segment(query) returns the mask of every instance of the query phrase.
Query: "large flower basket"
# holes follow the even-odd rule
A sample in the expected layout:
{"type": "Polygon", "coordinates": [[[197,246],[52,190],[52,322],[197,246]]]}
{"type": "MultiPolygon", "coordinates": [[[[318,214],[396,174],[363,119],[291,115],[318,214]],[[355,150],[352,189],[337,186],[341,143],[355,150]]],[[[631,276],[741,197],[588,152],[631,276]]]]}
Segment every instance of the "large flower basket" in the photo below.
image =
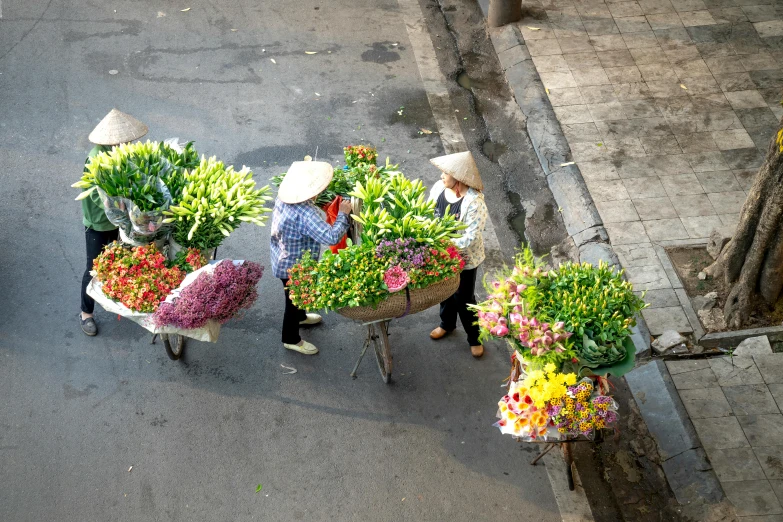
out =
{"type": "Polygon", "coordinates": [[[400,291],[391,294],[375,307],[370,306],[348,307],[336,310],[339,314],[345,317],[363,322],[371,322],[386,319],[391,319],[419,312],[437,304],[452,296],[458,290],[460,279],[459,274],[455,274],[427,287],[400,291]]]}

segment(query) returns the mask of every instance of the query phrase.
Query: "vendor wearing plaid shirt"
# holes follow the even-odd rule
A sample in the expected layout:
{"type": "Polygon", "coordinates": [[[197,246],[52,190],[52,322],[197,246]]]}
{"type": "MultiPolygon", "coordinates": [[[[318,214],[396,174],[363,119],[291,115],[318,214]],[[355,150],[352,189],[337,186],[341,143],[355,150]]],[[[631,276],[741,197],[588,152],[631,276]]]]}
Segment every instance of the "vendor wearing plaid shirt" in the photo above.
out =
{"type": "Polygon", "coordinates": [[[326,162],[298,161],[293,163],[280,186],[272,218],[270,248],[273,273],[283,282],[286,303],[283,322],[282,341],[286,348],[308,355],[312,355],[318,352],[317,347],[301,339],[298,326],[316,324],[321,321],[321,316],[298,309],[290,300],[287,284],[290,269],[297,264],[305,251],[309,251],[314,259],[318,259],[320,244],[333,245],[339,242],[348,229],[351,206],[349,201],[344,201],[340,204],[339,213],[333,225],[328,225],[312,200],[327,188],[333,176],[333,168],[326,162]]]}

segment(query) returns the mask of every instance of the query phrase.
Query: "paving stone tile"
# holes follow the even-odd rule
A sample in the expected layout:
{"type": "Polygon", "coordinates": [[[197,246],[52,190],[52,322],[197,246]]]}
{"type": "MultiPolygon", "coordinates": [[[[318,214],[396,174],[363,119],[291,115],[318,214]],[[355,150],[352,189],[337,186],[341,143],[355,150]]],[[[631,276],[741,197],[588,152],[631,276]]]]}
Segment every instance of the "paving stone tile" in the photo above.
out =
{"type": "Polygon", "coordinates": [[[657,173],[653,165],[651,165],[650,158],[625,158],[617,162],[617,171],[621,179],[641,178],[648,177],[657,177],[657,173]]]}
{"type": "Polygon", "coordinates": [[[773,515],[783,513],[783,508],[779,502],[768,480],[753,480],[745,481],[731,482],[730,487],[724,488],[726,496],[734,506],[737,515],[743,517],[757,515],[773,515]]]}
{"type": "Polygon", "coordinates": [[[674,116],[687,115],[695,113],[694,105],[692,99],[689,97],[680,97],[678,98],[666,98],[655,101],[657,106],[659,107],[664,116],[669,117],[674,116]]]}
{"type": "Polygon", "coordinates": [[[780,17],[780,16],[773,5],[749,5],[740,7],[750,22],[759,22],[775,20],[780,17]]]}
{"type": "Polygon", "coordinates": [[[634,266],[626,267],[626,277],[636,290],[653,290],[671,288],[671,284],[663,268],[657,260],[655,265],[641,266],[634,266]]]}
{"type": "Polygon", "coordinates": [[[733,411],[736,416],[779,414],[780,411],[773,397],[765,384],[756,384],[752,385],[732,386],[723,387],[723,391],[733,411]]]}
{"type": "Polygon", "coordinates": [[[601,142],[575,142],[570,144],[573,159],[577,162],[598,160],[606,158],[608,154],[606,149],[601,142]]]}
{"type": "Polygon", "coordinates": [[[751,169],[760,167],[764,159],[764,153],[756,148],[747,148],[743,149],[739,149],[725,150],[721,151],[724,161],[732,170],[739,169],[751,169]]]}
{"type": "Polygon", "coordinates": [[[551,38],[553,39],[526,40],[526,44],[528,48],[529,53],[533,56],[553,55],[562,54],[562,51],[559,43],[557,39],[551,38]]]}
{"type": "Polygon", "coordinates": [[[694,26],[715,25],[716,23],[711,14],[708,10],[701,10],[699,11],[694,11],[680,12],[678,13],[683,26],[688,27],[694,26]]]}
{"type": "Polygon", "coordinates": [[[674,8],[669,0],[639,0],[639,5],[642,10],[644,14],[651,14],[672,13],[674,12],[674,8]]]}
{"type": "Polygon", "coordinates": [[[780,66],[772,55],[768,53],[760,52],[762,53],[744,55],[743,65],[746,71],[767,70],[771,70],[779,68],[780,66]]]}
{"type": "Polygon", "coordinates": [[[686,154],[687,159],[694,172],[703,172],[714,171],[731,170],[725,162],[720,152],[712,152],[707,152],[690,154],[686,154]]]}
{"type": "MultiPolygon", "coordinates": [[[[748,73],[755,86],[759,89],[776,89],[780,90],[783,86],[783,70],[777,68],[770,70],[750,70],[748,73]]],[[[750,55],[754,57],[759,55],[750,55]]]]}
{"type": "MultiPolygon", "coordinates": [[[[692,81],[686,84],[689,91],[693,89],[693,79],[700,77],[706,77],[712,81],[713,79],[712,74],[704,61],[700,58],[697,58],[688,60],[675,62],[672,66],[675,72],[685,85],[684,79],[689,79],[692,81]]],[[[714,91],[704,91],[704,86],[701,86],[702,92],[716,92],[714,91]]]]}
{"type": "Polygon", "coordinates": [[[718,216],[700,216],[696,217],[687,217],[681,218],[682,223],[687,231],[690,238],[695,239],[709,238],[713,230],[722,227],[722,223],[718,216]]]}
{"type": "Polygon", "coordinates": [[[783,479],[783,446],[771,446],[767,447],[760,447],[753,450],[767,479],[777,480],[783,479]]]}
{"type": "Polygon", "coordinates": [[[589,181],[586,182],[590,193],[595,202],[599,202],[622,200],[629,200],[630,197],[623,183],[623,181],[618,179],[619,180],[611,180],[589,181]]]}
{"type": "Polygon", "coordinates": [[[712,132],[712,137],[720,150],[742,149],[756,147],[745,129],[733,129],[735,130],[716,131],[712,132]]]}
{"type": "Polygon", "coordinates": [[[726,92],[725,95],[735,110],[741,109],[766,108],[767,104],[764,100],[759,91],[755,89],[749,90],[726,92]]]}
{"type": "Polygon", "coordinates": [[[723,393],[720,387],[716,386],[715,387],[687,390],[680,390],[679,394],[688,413],[692,419],[727,417],[732,414],[732,410],[723,393]]]}
{"type": "Polygon", "coordinates": [[[673,176],[693,173],[693,170],[688,161],[687,155],[681,154],[655,158],[654,168],[657,174],[661,176],[673,176]]]}
{"type": "Polygon", "coordinates": [[[638,3],[635,0],[630,2],[626,2],[612,3],[607,5],[610,12],[613,17],[625,17],[638,16],[644,14],[638,3]]]}
{"type": "Polygon", "coordinates": [[[712,137],[712,133],[706,132],[702,133],[694,133],[676,136],[678,142],[683,152],[686,153],[705,152],[719,149],[712,137]]]}
{"type": "Polygon", "coordinates": [[[740,190],[741,191],[735,191],[711,193],[707,195],[714,207],[720,209],[722,214],[739,213],[747,197],[745,192],[740,190]]]}
{"type": "Polygon", "coordinates": [[[590,142],[597,142],[601,141],[601,137],[596,126],[592,121],[588,123],[572,124],[561,124],[561,127],[565,136],[569,143],[590,142]]]}
{"type": "Polygon", "coordinates": [[[734,111],[711,111],[707,112],[697,113],[693,116],[693,120],[696,124],[696,129],[698,132],[707,131],[720,131],[727,130],[742,129],[742,125],[734,111]]]}
{"type": "Polygon", "coordinates": [[[736,51],[730,43],[726,42],[721,43],[713,42],[694,42],[699,50],[701,55],[705,60],[708,58],[723,56],[733,56],[737,55],[736,51]]]}
{"type": "Polygon", "coordinates": [[[594,121],[617,120],[624,120],[626,117],[620,102],[615,101],[615,102],[592,104],[587,104],[594,121]]]}
{"type": "Polygon", "coordinates": [[[640,140],[645,151],[648,156],[654,156],[676,154],[681,154],[682,151],[674,135],[666,135],[664,136],[652,136],[640,137],[640,140]]]}
{"type": "Polygon", "coordinates": [[[717,378],[719,386],[734,386],[764,384],[762,377],[751,357],[719,357],[708,359],[710,366],[717,378]]]}
{"type": "Polygon", "coordinates": [[[629,119],[661,117],[662,113],[654,100],[633,100],[629,101],[625,101],[621,102],[624,112],[629,119]]]}
{"type": "Polygon", "coordinates": [[[645,81],[649,82],[666,81],[677,81],[678,77],[671,65],[665,64],[651,64],[647,65],[640,65],[638,67],[645,81]]]}
{"type": "Polygon", "coordinates": [[[733,172],[727,171],[720,171],[716,172],[700,172],[695,174],[706,193],[713,193],[733,191],[737,191],[742,190],[733,172]]]}
{"type": "Polygon", "coordinates": [[[764,379],[765,383],[770,384],[783,384],[783,353],[774,353],[770,355],[766,355],[754,356],[754,361],[756,364],[764,379]]]}
{"type": "MultiPolygon", "coordinates": [[[[692,419],[693,424],[702,443],[705,449],[708,453],[713,450],[740,448],[744,448],[750,446],[739,423],[735,417],[718,417],[720,418],[700,419],[692,419]]],[[[683,375],[689,376],[696,372],[691,372],[683,375]]],[[[676,376],[672,375],[673,380],[676,376]]]]}
{"type": "Polygon", "coordinates": [[[600,161],[580,162],[579,167],[583,177],[586,180],[602,180],[619,179],[619,175],[617,169],[611,161],[606,160],[600,161]]]}
{"type": "MultiPolygon", "coordinates": [[[[731,106],[724,94],[717,85],[713,78],[709,77],[700,77],[695,80],[707,80],[712,87],[709,88],[715,92],[695,94],[696,89],[688,88],[692,95],[691,100],[693,104],[694,111],[699,112],[723,112],[731,110],[731,106]]],[[[683,80],[688,81],[688,85],[691,85],[689,80],[683,80]]]]}
{"type": "Polygon", "coordinates": [[[584,29],[589,36],[599,35],[616,34],[620,32],[613,19],[607,19],[603,20],[583,20],[584,29]]]}
{"type": "Polygon", "coordinates": [[[669,197],[701,194],[705,192],[694,173],[686,174],[671,176],[661,176],[660,178],[661,182],[669,197]]]}
{"type": "Polygon", "coordinates": [[[732,24],[714,24],[716,25],[702,26],[695,26],[686,28],[689,35],[694,43],[728,43],[732,36],[732,24]]]}
{"type": "Polygon", "coordinates": [[[592,52],[570,53],[562,55],[570,70],[577,69],[586,68],[601,67],[601,64],[596,53],[593,51],[592,52]]]}
{"type": "Polygon", "coordinates": [[[741,91],[752,90],[756,89],[756,85],[752,80],[749,73],[744,72],[742,73],[728,73],[714,74],[715,79],[724,92],[741,91]]]}
{"type": "Polygon", "coordinates": [[[621,33],[633,33],[652,30],[644,15],[640,15],[638,16],[625,17],[619,18],[615,18],[615,22],[621,33]]]}
{"type": "Polygon", "coordinates": [[[657,38],[654,46],[641,48],[629,47],[629,51],[633,57],[637,65],[644,65],[656,63],[668,63],[668,59],[664,53],[662,48],[657,44],[657,38]]]}
{"type": "MultiPolygon", "coordinates": [[[[647,85],[650,90],[650,92],[654,98],[685,97],[687,97],[687,92],[680,87],[680,82],[677,78],[675,73],[675,78],[663,81],[647,81],[647,85]]],[[[647,66],[639,66],[640,68],[647,66]]]]}
{"type": "MultiPolygon", "coordinates": [[[[783,384],[766,384],[776,402],[779,408],[783,408],[783,384]]],[[[763,377],[760,377],[763,383],[763,377]]]]}
{"type": "Polygon", "coordinates": [[[584,105],[585,101],[579,89],[575,87],[573,88],[549,89],[548,97],[552,106],[573,105],[584,105]]]}
{"type": "Polygon", "coordinates": [[[642,310],[642,315],[646,323],[651,334],[655,336],[660,335],[667,330],[675,330],[683,334],[692,333],[693,330],[681,306],[674,307],[650,308],[642,310]]]}
{"type": "MultiPolygon", "coordinates": [[[[590,42],[590,38],[586,36],[579,36],[577,37],[561,38],[557,40],[559,47],[563,54],[572,53],[590,52],[595,50],[590,42]]],[[[559,54],[557,53],[548,53],[551,54],[559,54]]]]}
{"type": "Polygon", "coordinates": [[[634,66],[635,62],[630,52],[626,49],[622,50],[598,52],[597,55],[602,67],[609,68],[624,66],[634,66]]]}
{"type": "Polygon", "coordinates": [[[615,92],[615,89],[613,85],[599,85],[595,86],[583,86],[579,88],[586,103],[591,104],[618,101],[618,98],[615,92]]]}
{"type": "Polygon", "coordinates": [[[524,39],[525,43],[529,45],[530,40],[537,40],[554,39],[555,35],[554,32],[548,23],[540,20],[536,20],[531,23],[522,23],[518,24],[519,29],[524,39]]]}
{"type": "Polygon", "coordinates": [[[621,34],[629,50],[631,49],[654,48],[658,48],[659,46],[656,36],[651,30],[629,33],[621,34]]]}
{"type": "Polygon", "coordinates": [[[617,99],[621,101],[628,101],[637,100],[652,99],[653,95],[646,83],[642,82],[637,83],[619,84],[614,84],[614,93],[617,99]]]}
{"type": "Polygon", "coordinates": [[[771,128],[776,126],[778,122],[774,114],[765,103],[764,105],[753,108],[739,108],[735,110],[738,117],[746,129],[761,127],[771,128]]]}
{"type": "Polygon", "coordinates": [[[612,246],[620,245],[624,245],[641,243],[645,243],[650,241],[641,222],[631,222],[627,223],[609,223],[604,225],[609,235],[612,246]]]}
{"type": "Polygon", "coordinates": [[[703,59],[713,74],[721,74],[745,72],[744,66],[740,57],[733,55],[731,56],[717,56],[705,58],[703,59]]]}
{"type": "Polygon", "coordinates": [[[622,36],[618,34],[619,35],[612,35],[590,36],[590,42],[596,51],[603,51],[622,50],[627,48],[622,36]]]}
{"type": "Polygon", "coordinates": [[[655,197],[649,198],[634,199],[633,202],[638,214],[641,219],[646,221],[650,220],[673,219],[678,217],[676,211],[668,197],[655,197]]]}
{"type": "Polygon", "coordinates": [[[518,45],[507,50],[498,53],[498,58],[500,62],[501,66],[504,71],[526,60],[529,60],[531,57],[525,45],[518,45]]]}
{"type": "Polygon", "coordinates": [[[654,14],[646,15],[646,18],[651,29],[655,32],[656,36],[658,35],[658,31],[672,29],[683,28],[682,23],[678,16],[672,13],[666,13],[662,14],[654,14]]]}
{"type": "Polygon", "coordinates": [[[702,0],[670,0],[673,6],[677,12],[683,12],[703,10],[708,8],[702,0]]]}
{"type": "Polygon", "coordinates": [[[584,2],[586,3],[577,3],[576,8],[582,20],[591,20],[612,18],[612,15],[607,5],[602,2],[590,3],[584,2]]]}
{"type": "Polygon", "coordinates": [[[757,172],[756,170],[733,170],[733,175],[734,174],[741,189],[747,192],[751,189],[756,176],[757,172]]]}
{"type": "Polygon", "coordinates": [[[722,482],[728,482],[727,487],[731,488],[731,483],[739,481],[756,480],[762,480],[766,478],[764,472],[751,448],[734,448],[719,450],[715,449],[707,452],[709,458],[718,478],[722,482]]]}
{"type": "Polygon", "coordinates": [[[664,52],[671,63],[677,63],[701,58],[698,48],[695,44],[690,44],[685,46],[664,50],[664,52]]]}
{"type": "Polygon", "coordinates": [[[546,72],[567,72],[570,70],[568,65],[563,56],[564,55],[548,55],[544,56],[537,56],[531,57],[536,68],[539,73],[546,72]]]}
{"type": "Polygon", "coordinates": [[[734,23],[747,21],[747,17],[742,10],[741,7],[724,7],[720,8],[714,8],[708,9],[716,23],[720,24],[727,23],[734,23]]]}
{"type": "Polygon", "coordinates": [[[723,229],[731,233],[729,234],[733,235],[735,229],[739,222],[740,214],[721,214],[717,216],[719,217],[724,228],[723,229]]]}
{"type": "Polygon", "coordinates": [[[625,137],[627,138],[605,139],[603,143],[607,150],[607,152],[613,160],[621,160],[629,158],[644,158],[646,155],[639,139],[640,138],[625,137]]]}
{"type": "Polygon", "coordinates": [[[577,87],[577,83],[571,71],[566,71],[544,72],[539,71],[539,75],[545,88],[552,90],[562,88],[572,88],[577,87]]]}
{"type": "MultiPolygon", "coordinates": [[[[650,290],[645,293],[644,298],[645,302],[649,304],[649,308],[674,307],[679,306],[679,301],[674,290],[675,289],[660,289],[656,290],[650,290]]],[[[641,292],[636,293],[640,294],[641,292]]]]}
{"type": "Polygon", "coordinates": [[[758,22],[753,24],[760,37],[783,36],[783,20],[769,20],[771,21],[758,22]]]}
{"type": "Polygon", "coordinates": [[[669,240],[686,239],[690,237],[683,224],[680,219],[656,219],[642,222],[649,238],[653,242],[669,240]]]}
{"type": "Polygon", "coordinates": [[[777,414],[738,416],[736,417],[752,447],[774,446],[780,444],[780,434],[783,429],[783,415],[779,413],[777,414]]]}
{"type": "Polygon", "coordinates": [[[783,108],[777,105],[770,105],[770,109],[772,110],[776,117],[783,119],[783,108]]]}
{"type": "Polygon", "coordinates": [[[585,123],[593,121],[589,110],[588,109],[587,105],[570,105],[566,106],[552,107],[560,124],[585,123]]]}
{"type": "Polygon", "coordinates": [[[696,195],[672,196],[670,199],[679,217],[713,216],[718,214],[706,194],[694,194],[696,195]]]}
{"type": "Polygon", "coordinates": [[[604,70],[601,66],[594,68],[589,68],[575,69],[569,73],[572,74],[577,86],[584,86],[603,85],[611,83],[604,70]]]}
{"type": "Polygon", "coordinates": [[[645,266],[659,264],[659,260],[655,251],[651,244],[647,243],[646,244],[628,245],[622,245],[618,246],[614,249],[622,266],[627,267],[645,266]]]}
{"type": "Polygon", "coordinates": [[[672,376],[674,375],[702,370],[710,368],[709,361],[708,359],[686,359],[682,360],[674,360],[665,362],[667,369],[672,376]]]}

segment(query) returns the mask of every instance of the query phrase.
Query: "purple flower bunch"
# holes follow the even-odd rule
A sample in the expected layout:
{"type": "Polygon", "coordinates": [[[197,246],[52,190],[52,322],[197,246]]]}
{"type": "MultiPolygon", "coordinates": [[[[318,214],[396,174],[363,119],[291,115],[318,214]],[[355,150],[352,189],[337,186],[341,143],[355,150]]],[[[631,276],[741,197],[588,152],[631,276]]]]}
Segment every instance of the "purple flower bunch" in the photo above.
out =
{"type": "Polygon", "coordinates": [[[211,273],[203,272],[190,284],[183,289],[178,298],[171,302],[162,302],[152,319],[158,327],[168,325],[184,329],[201,328],[211,319],[223,324],[243,311],[250,308],[258,296],[257,285],[263,274],[263,267],[256,263],[247,261],[237,266],[230,260],[223,260],[211,273]]]}
{"type": "Polygon", "coordinates": [[[385,240],[378,243],[376,247],[376,257],[380,259],[385,259],[389,261],[391,265],[400,265],[405,271],[425,266],[430,256],[429,247],[425,244],[419,243],[413,238],[398,238],[394,240],[385,240]]]}

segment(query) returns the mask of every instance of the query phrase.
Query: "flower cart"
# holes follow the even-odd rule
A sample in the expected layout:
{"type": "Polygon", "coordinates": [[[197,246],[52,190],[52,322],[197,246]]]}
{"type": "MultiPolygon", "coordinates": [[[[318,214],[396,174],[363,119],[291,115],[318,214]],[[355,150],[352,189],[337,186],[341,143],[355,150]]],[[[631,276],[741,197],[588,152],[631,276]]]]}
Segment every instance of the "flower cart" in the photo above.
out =
{"type": "Polygon", "coordinates": [[[465,263],[450,241],[464,226],[451,216],[441,219],[434,217],[435,203],[426,201],[425,188],[420,180],[411,181],[387,161],[383,168],[364,161],[369,158],[373,163],[376,155],[374,149],[360,146],[345,147],[347,169],[335,176],[348,176],[352,183],[353,221],[348,245],[336,253],[327,250],[319,262],[306,254],[291,271],[288,284],[290,298],[298,308],[310,310],[332,310],[367,327],[367,334],[360,356],[350,374],[354,378],[365,352],[372,346],[382,379],[387,384],[391,382],[392,358],[389,337],[389,326],[392,320],[422,311],[452,296],[459,286],[459,273],[465,263]]]}
{"type": "Polygon", "coordinates": [[[532,465],[558,445],[567,464],[569,488],[573,490],[571,443],[599,441],[604,430],[615,428],[618,418],[617,405],[609,393],[609,375],[619,377],[634,367],[635,349],[630,337],[630,329],[635,323],[635,317],[646,305],[621,274],[604,263],[597,265],[565,263],[555,270],[545,271],[542,264],[527,248],[516,256],[514,269],[506,269],[487,285],[488,298],[476,306],[482,338],[504,338],[513,349],[511,374],[508,379],[508,391],[499,402],[497,426],[503,434],[512,435],[520,441],[545,444],[543,451],[532,461],[532,465]]]}
{"type": "Polygon", "coordinates": [[[214,158],[199,158],[191,143],[181,146],[175,140],[162,143],[153,142],[124,144],[91,158],[80,181],[72,186],[85,189],[76,199],[89,198],[94,190],[99,195],[108,219],[119,228],[121,241],[108,245],[94,263],[94,276],[86,292],[107,311],[129,319],[153,333],[152,344],[160,335],[169,358],[179,360],[185,350],[185,336],[202,341],[216,342],[223,323],[250,307],[257,297],[256,285],[262,275],[262,267],[252,262],[225,260],[215,260],[217,247],[242,222],[264,225],[268,187],[257,189],[248,168],[237,171],[214,158]]]}

